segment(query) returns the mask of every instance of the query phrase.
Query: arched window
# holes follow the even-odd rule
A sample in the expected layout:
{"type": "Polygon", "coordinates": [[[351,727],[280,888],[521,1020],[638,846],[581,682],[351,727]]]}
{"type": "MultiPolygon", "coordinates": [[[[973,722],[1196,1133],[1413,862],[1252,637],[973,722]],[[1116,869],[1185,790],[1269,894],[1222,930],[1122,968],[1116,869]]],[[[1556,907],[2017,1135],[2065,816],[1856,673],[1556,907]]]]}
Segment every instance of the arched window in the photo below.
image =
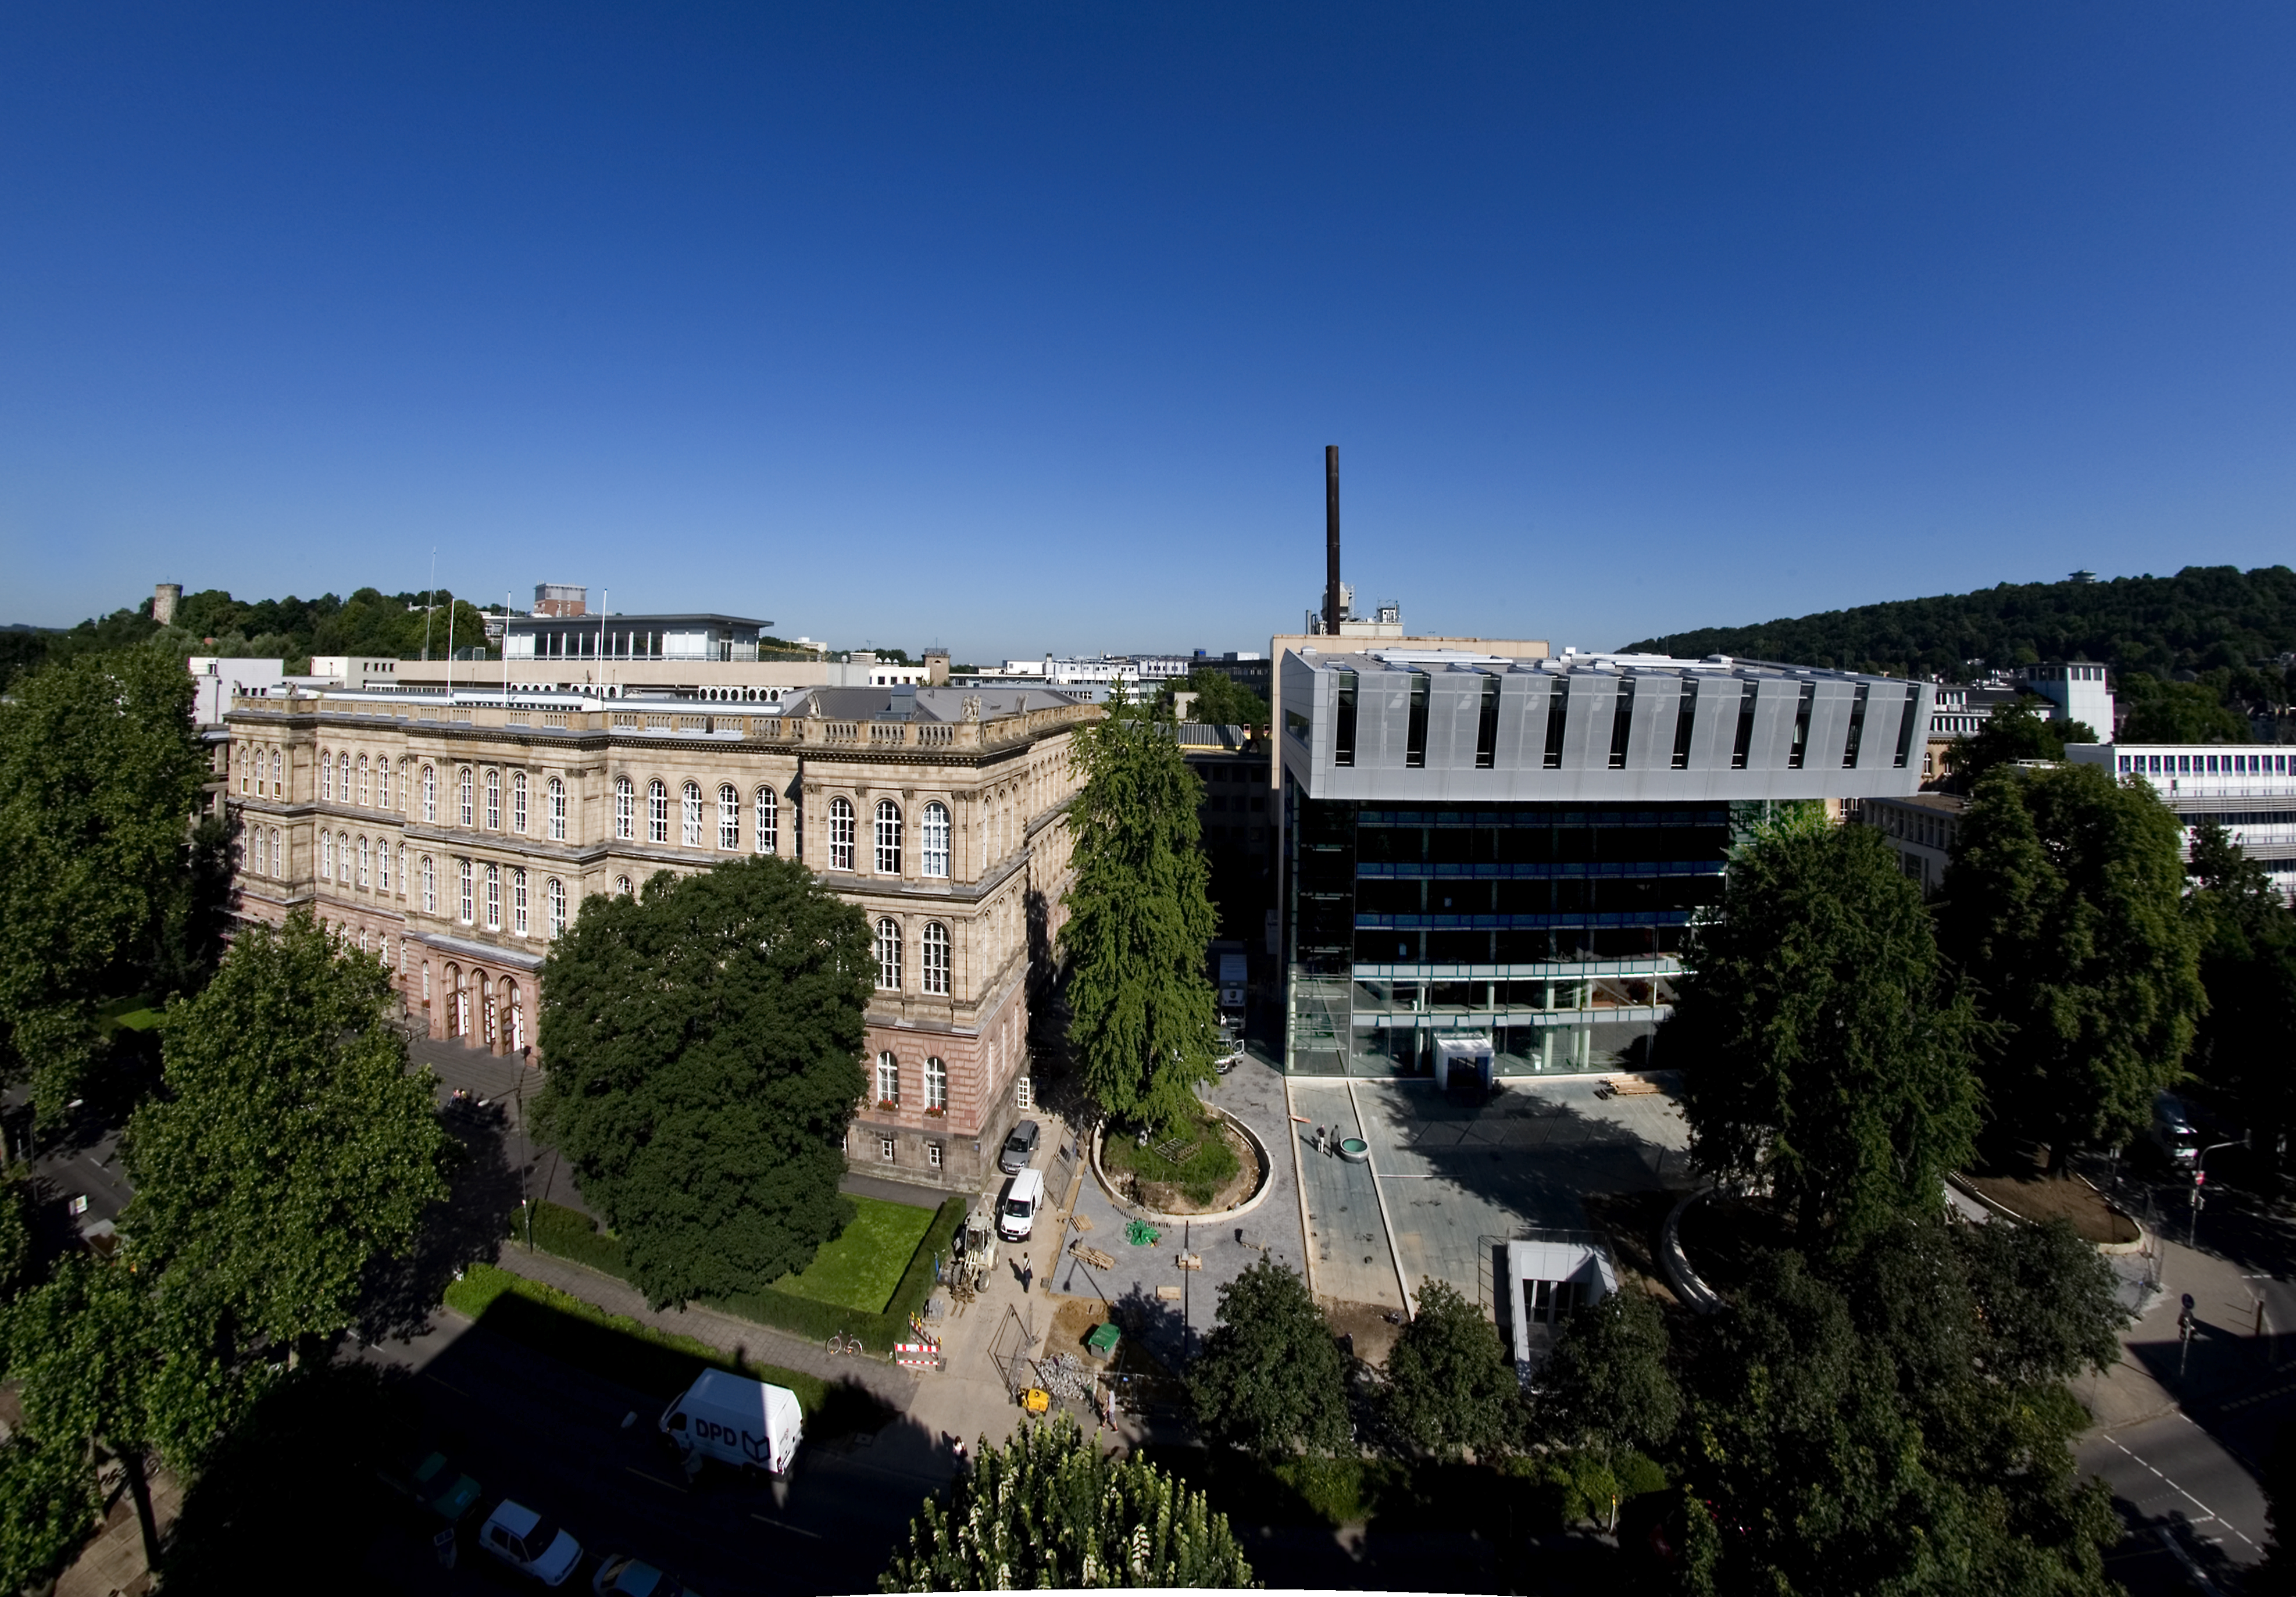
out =
{"type": "Polygon", "coordinates": [[[550,840],[563,841],[567,837],[567,797],[563,781],[554,777],[549,780],[547,790],[547,833],[550,840]]]}
{"type": "Polygon", "coordinates": [[[472,863],[467,859],[457,861],[458,875],[460,919],[466,924],[475,922],[474,896],[474,873],[472,863]]]}
{"type": "Polygon", "coordinates": [[[271,751],[270,765],[273,793],[275,797],[284,798],[286,790],[283,751],[275,749],[271,751]]]}
{"type": "Polygon", "coordinates": [[[615,880],[615,893],[623,897],[633,897],[633,885],[630,878],[627,876],[618,876],[615,880]]]}
{"type": "Polygon", "coordinates": [[[527,871],[513,866],[512,872],[512,930],[514,935],[523,937],[529,935],[529,882],[527,871]]]}
{"type": "Polygon", "coordinates": [[[665,844],[669,841],[669,808],[668,790],[664,783],[657,778],[650,782],[648,792],[649,840],[655,843],[665,844]]]}
{"type": "Polygon", "coordinates": [[[927,804],[922,815],[920,873],[926,878],[946,879],[949,876],[950,828],[949,813],[946,807],[937,801],[927,804]]]}
{"type": "Polygon", "coordinates": [[[474,824],[473,775],[470,768],[463,767],[458,771],[457,779],[460,824],[467,828],[474,824]]]}
{"type": "Polygon", "coordinates": [[[436,823],[438,812],[438,782],[435,768],[426,764],[421,768],[421,811],[422,820],[427,823],[436,823]]]}
{"type": "Polygon", "coordinates": [[[695,848],[702,845],[703,809],[701,792],[697,783],[688,781],[682,785],[681,793],[682,840],[685,847],[695,848]]]}
{"type": "Polygon", "coordinates": [[[950,991],[950,938],[947,927],[939,922],[928,922],[922,932],[921,969],[922,991],[929,995],[947,995],[950,991]]]}
{"type": "Polygon", "coordinates": [[[351,885],[353,870],[353,856],[350,839],[348,834],[339,832],[336,837],[338,866],[337,878],[341,887],[348,888],[351,885]]]}
{"type": "Polygon", "coordinates": [[[398,766],[396,789],[391,807],[401,813],[406,810],[409,796],[411,763],[406,758],[400,758],[398,766]]]}
{"type": "Polygon", "coordinates": [[[889,917],[879,920],[876,926],[875,952],[879,968],[877,986],[880,990],[897,991],[902,987],[901,973],[902,938],[899,926],[896,921],[889,917]]]}
{"type": "Polygon", "coordinates": [[[250,791],[250,751],[243,744],[235,750],[237,769],[238,790],[244,796],[250,791]]]}
{"type": "Polygon", "coordinates": [[[489,767],[485,774],[485,824],[488,830],[500,830],[502,825],[502,776],[499,770],[489,767]]]}
{"type": "Polygon", "coordinates": [[[754,848],[759,854],[772,854],[777,851],[778,804],[772,788],[760,786],[755,793],[754,848]]]}
{"type": "Polygon", "coordinates": [[[875,835],[874,861],[876,873],[887,875],[899,875],[901,869],[901,815],[898,807],[891,799],[882,799],[875,807],[875,835]]]}
{"type": "Polygon", "coordinates": [[[928,1113],[944,1113],[947,1106],[947,1071],[944,1061],[937,1057],[928,1057],[924,1068],[925,1109],[928,1113]]]}
{"type": "Polygon", "coordinates": [[[402,843],[398,847],[398,874],[400,886],[399,890],[402,895],[406,891],[407,874],[407,846],[402,843]]]}
{"type": "Polygon", "coordinates": [[[502,888],[500,867],[493,863],[488,863],[484,872],[486,928],[490,930],[500,930],[502,924],[502,888]]]}
{"type": "Polygon", "coordinates": [[[378,839],[375,851],[376,887],[378,891],[386,894],[390,892],[392,885],[391,868],[391,848],[387,840],[378,839]]]}
{"type": "Polygon", "coordinates": [[[616,837],[626,839],[634,839],[635,807],[633,782],[626,776],[615,779],[616,837]]]}
{"type": "Polygon", "coordinates": [[[567,897],[565,887],[559,879],[547,879],[545,891],[547,917],[548,934],[553,939],[562,935],[566,928],[567,897]]]}
{"type": "Polygon", "coordinates": [[[347,751],[340,754],[338,760],[339,780],[339,790],[341,802],[347,805],[350,803],[352,798],[351,773],[351,757],[347,751]]]}
{"type": "Polygon", "coordinates": [[[370,807],[370,772],[368,756],[362,754],[357,758],[357,802],[363,807],[370,807]]]}
{"type": "Polygon", "coordinates": [[[834,870],[851,871],[855,868],[855,818],[851,804],[841,797],[832,799],[829,815],[829,837],[830,867],[834,870]]]}
{"type": "Polygon", "coordinates": [[[320,849],[319,876],[322,880],[331,880],[333,873],[333,848],[332,835],[322,831],[319,835],[320,849]]]}
{"type": "Polygon", "coordinates": [[[263,875],[268,874],[266,831],[261,827],[250,829],[250,859],[251,874],[263,875]]]}
{"type": "Polygon", "coordinates": [[[718,846],[721,849],[733,850],[739,848],[740,798],[737,790],[730,783],[721,784],[718,793],[718,846]]]}
{"type": "Polygon", "coordinates": [[[322,749],[319,758],[320,797],[323,801],[332,801],[333,795],[333,770],[332,756],[327,750],[322,749]]]}
{"type": "Polygon", "coordinates": [[[436,914],[438,907],[437,884],[435,862],[430,856],[420,856],[421,903],[423,913],[436,914]]]}
{"type": "Polygon", "coordinates": [[[276,877],[284,876],[286,872],[286,860],[283,844],[283,833],[275,828],[270,831],[271,874],[276,877]]]}
{"type": "Polygon", "coordinates": [[[512,774],[512,831],[521,835],[526,833],[528,827],[528,777],[526,772],[519,771],[512,774]]]}
{"type": "Polygon", "coordinates": [[[898,1060],[893,1053],[887,1052],[879,1055],[876,1069],[877,1102],[881,1108],[896,1108],[898,1103],[899,1081],[898,1060]]]}
{"type": "Polygon", "coordinates": [[[357,885],[363,891],[370,888],[371,879],[370,865],[371,862],[369,839],[362,835],[357,841],[357,885]]]}

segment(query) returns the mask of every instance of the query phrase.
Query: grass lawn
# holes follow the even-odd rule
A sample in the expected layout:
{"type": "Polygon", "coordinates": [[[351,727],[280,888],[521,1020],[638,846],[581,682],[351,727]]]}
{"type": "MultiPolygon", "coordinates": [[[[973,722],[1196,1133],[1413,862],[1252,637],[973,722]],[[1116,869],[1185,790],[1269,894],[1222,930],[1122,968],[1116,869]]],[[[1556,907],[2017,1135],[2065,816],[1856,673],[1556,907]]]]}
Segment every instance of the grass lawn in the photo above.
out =
{"type": "Polygon", "coordinates": [[[859,1212],[839,1237],[821,1249],[809,1267],[775,1282],[776,1290],[869,1314],[883,1312],[935,1218],[933,1210],[848,1193],[859,1212]]]}
{"type": "Polygon", "coordinates": [[[1242,1165],[1228,1143],[1217,1117],[1208,1116],[1184,1122],[1153,1134],[1149,1147],[1140,1148],[1133,1137],[1111,1132],[1102,1145],[1102,1163],[1111,1170],[1133,1173],[1143,1181],[1178,1187],[1193,1203],[1210,1204],[1219,1188],[1235,1176],[1242,1165]],[[1177,1161],[1168,1155],[1173,1151],[1181,1154],[1177,1161]]]}

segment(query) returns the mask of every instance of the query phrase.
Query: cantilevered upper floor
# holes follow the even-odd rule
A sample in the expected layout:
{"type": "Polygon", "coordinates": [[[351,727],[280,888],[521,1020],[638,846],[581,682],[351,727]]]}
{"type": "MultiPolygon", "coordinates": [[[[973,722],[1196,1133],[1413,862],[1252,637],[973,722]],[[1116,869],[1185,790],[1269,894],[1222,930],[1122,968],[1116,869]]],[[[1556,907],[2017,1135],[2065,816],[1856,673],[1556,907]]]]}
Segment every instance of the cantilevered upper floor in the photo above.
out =
{"type": "Polygon", "coordinates": [[[1326,652],[1303,648],[1280,659],[1283,768],[1308,798],[1423,803],[1833,799],[1911,794],[1917,788],[1932,684],[1711,657],[1695,662],[1652,655],[1569,653],[1552,659],[1520,659],[1456,650],[1378,649],[1326,652]]]}

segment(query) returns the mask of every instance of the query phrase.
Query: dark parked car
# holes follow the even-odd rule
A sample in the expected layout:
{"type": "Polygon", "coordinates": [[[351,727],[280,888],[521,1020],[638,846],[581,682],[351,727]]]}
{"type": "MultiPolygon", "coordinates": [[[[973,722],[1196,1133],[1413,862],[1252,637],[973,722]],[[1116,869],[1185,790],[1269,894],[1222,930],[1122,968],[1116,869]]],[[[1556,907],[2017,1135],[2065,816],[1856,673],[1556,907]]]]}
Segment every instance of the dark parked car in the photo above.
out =
{"type": "Polygon", "coordinates": [[[1007,1174],[1016,1174],[1029,1166],[1038,1146],[1041,1133],[1038,1122],[1025,1119],[1017,1126],[1003,1145],[998,1160],[1000,1169],[1007,1174]]]}

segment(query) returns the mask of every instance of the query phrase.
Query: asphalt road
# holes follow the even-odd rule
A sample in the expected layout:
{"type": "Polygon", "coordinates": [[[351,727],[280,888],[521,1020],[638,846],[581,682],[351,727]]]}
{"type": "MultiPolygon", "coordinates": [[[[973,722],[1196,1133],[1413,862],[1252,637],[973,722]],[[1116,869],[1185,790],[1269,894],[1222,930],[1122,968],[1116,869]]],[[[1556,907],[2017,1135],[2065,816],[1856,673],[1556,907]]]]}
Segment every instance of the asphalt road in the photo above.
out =
{"type": "MultiPolygon", "coordinates": [[[[470,1527],[506,1495],[560,1523],[583,1544],[586,1560],[565,1590],[586,1590],[599,1555],[630,1552],[707,1593],[869,1592],[923,1498],[944,1482],[877,1466],[873,1446],[807,1442],[788,1486],[744,1486],[730,1472],[709,1469],[690,1487],[653,1429],[664,1400],[582,1373],[442,1312],[437,1328],[412,1341],[370,1347],[362,1355],[407,1369],[428,1427],[426,1440],[446,1448],[486,1489],[470,1527]]],[[[455,1570],[440,1569],[427,1541],[413,1527],[387,1535],[368,1554],[368,1570],[406,1593],[501,1591],[503,1570],[466,1539],[455,1570]]]]}

